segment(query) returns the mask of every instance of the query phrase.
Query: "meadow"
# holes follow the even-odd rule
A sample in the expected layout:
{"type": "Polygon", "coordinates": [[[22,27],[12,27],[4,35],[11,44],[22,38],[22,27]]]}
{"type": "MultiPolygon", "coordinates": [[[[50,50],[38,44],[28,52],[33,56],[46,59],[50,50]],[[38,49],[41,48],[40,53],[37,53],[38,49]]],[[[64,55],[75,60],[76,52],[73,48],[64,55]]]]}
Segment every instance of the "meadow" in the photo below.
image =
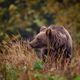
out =
{"type": "Polygon", "coordinates": [[[1,77],[0,75],[1,80],[80,80],[80,56],[77,54],[80,52],[75,50],[76,53],[78,53],[74,56],[73,57],[69,66],[66,66],[67,63],[65,63],[65,66],[63,70],[63,68],[61,69],[60,59],[57,63],[56,61],[57,65],[57,66],[56,68],[55,62],[51,62],[51,60],[49,59],[45,62],[44,62],[40,59],[38,57],[35,51],[30,47],[29,46],[28,42],[26,41],[20,40],[20,41],[18,40],[14,43],[9,43],[5,45],[4,44],[4,49],[2,53],[0,55],[0,66],[1,64],[0,68],[1,74],[0,72],[1,77]]]}
{"type": "Polygon", "coordinates": [[[0,0],[0,80],[80,80],[80,13],[80,1],[78,0],[38,0],[0,0]],[[61,67],[60,60],[57,61],[56,64],[49,59],[45,62],[43,62],[43,60],[38,58],[37,53],[38,55],[38,52],[30,47],[28,41],[32,40],[34,37],[39,31],[40,27],[41,27],[44,25],[48,26],[52,24],[55,25],[61,25],[65,27],[69,32],[72,38],[73,42],[73,49],[72,54],[73,54],[71,62],[69,66],[68,67],[66,62],[65,65],[64,69],[61,69],[61,67]],[[57,68],[56,66],[57,64],[57,68]]]}

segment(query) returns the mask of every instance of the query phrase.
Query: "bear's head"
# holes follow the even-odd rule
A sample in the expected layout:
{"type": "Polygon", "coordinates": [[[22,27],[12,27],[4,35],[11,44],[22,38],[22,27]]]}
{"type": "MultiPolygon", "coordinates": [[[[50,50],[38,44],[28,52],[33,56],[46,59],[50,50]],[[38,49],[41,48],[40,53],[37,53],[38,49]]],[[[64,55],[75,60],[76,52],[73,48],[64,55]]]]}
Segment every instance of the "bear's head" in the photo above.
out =
{"type": "Polygon", "coordinates": [[[31,47],[36,48],[40,48],[48,46],[47,45],[47,41],[52,38],[52,29],[50,28],[48,28],[44,26],[40,28],[40,31],[30,43],[31,47]]]}

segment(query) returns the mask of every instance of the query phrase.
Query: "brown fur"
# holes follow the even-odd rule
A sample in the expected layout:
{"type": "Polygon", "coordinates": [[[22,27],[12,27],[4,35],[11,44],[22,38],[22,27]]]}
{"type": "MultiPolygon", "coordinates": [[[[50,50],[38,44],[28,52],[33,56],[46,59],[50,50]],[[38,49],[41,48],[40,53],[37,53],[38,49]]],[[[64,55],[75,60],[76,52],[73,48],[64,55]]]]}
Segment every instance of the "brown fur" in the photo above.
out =
{"type": "Polygon", "coordinates": [[[40,31],[30,43],[31,47],[36,48],[41,48],[41,53],[40,53],[42,56],[42,58],[45,54],[46,56],[49,51],[50,51],[51,56],[52,55],[55,55],[55,57],[59,54],[63,53],[63,57],[66,58],[71,58],[72,46],[72,40],[70,35],[68,31],[63,27],[55,27],[54,25],[52,26],[52,25],[47,28],[45,27],[41,27],[40,31]]]}

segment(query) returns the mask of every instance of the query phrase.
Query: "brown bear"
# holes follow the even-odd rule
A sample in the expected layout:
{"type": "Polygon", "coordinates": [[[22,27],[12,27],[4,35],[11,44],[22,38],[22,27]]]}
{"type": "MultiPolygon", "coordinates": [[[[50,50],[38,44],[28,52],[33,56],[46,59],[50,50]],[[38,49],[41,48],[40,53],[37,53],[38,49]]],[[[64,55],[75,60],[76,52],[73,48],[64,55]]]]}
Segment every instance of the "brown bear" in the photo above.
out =
{"type": "Polygon", "coordinates": [[[40,48],[41,50],[41,54],[40,52],[41,57],[43,57],[48,54],[49,51],[52,51],[50,52],[51,54],[49,55],[55,55],[53,56],[57,57],[57,55],[63,53],[63,57],[66,58],[67,58],[71,59],[72,47],[72,39],[68,31],[62,26],[49,25],[51,26],[47,27],[44,27],[46,26],[41,27],[40,31],[30,43],[31,47],[34,48],[40,48]]]}

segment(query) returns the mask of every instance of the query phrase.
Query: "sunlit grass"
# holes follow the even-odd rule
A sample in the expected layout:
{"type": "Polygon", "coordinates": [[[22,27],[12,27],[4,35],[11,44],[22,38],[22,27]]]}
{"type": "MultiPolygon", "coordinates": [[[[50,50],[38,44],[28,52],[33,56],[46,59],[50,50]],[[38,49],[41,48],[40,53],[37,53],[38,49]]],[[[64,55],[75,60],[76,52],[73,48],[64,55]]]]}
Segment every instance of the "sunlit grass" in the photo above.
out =
{"type": "MultiPolygon", "coordinates": [[[[18,41],[7,43],[9,44],[4,45],[4,50],[2,54],[1,52],[0,60],[1,60],[0,64],[1,64],[0,68],[1,74],[2,77],[0,78],[3,78],[7,80],[79,80],[80,78],[80,59],[79,50],[74,49],[75,52],[71,62],[69,66],[65,69],[67,70],[63,69],[61,69],[60,67],[60,63],[59,59],[56,63],[58,68],[57,69],[54,63],[56,62],[51,62],[51,59],[48,59],[47,62],[44,62],[38,58],[35,51],[29,46],[28,41],[26,41],[20,40],[22,41],[16,40],[18,41]]],[[[79,48],[78,46],[77,48],[79,48]]],[[[64,67],[66,67],[65,65],[64,67]]]]}

